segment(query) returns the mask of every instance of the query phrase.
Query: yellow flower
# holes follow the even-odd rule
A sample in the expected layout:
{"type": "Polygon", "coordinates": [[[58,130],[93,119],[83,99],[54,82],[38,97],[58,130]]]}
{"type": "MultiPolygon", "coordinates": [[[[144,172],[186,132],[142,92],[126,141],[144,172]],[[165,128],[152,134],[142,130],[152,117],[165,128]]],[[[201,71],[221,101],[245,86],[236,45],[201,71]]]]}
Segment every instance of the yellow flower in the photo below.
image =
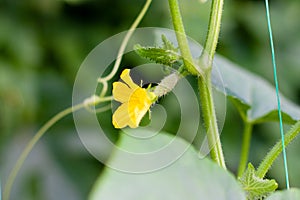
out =
{"type": "Polygon", "coordinates": [[[134,128],[138,127],[140,122],[144,116],[150,108],[150,106],[156,101],[157,97],[154,93],[149,91],[149,89],[142,88],[133,82],[130,76],[130,69],[125,69],[122,73],[120,77],[125,82],[113,82],[113,89],[112,93],[115,100],[121,103],[121,104],[114,113],[112,118],[113,124],[115,128],[123,128],[127,126],[134,128]]]}

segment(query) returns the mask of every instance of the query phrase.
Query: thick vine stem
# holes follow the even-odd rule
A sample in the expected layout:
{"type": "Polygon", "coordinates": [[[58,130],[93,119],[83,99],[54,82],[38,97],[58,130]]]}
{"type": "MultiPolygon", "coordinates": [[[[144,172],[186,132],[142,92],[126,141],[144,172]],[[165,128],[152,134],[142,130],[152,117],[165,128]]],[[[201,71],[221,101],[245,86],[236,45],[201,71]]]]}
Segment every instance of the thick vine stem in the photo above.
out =
{"type": "MultiPolygon", "coordinates": [[[[203,69],[195,67],[192,56],[190,51],[185,33],[183,24],[177,0],[169,0],[169,5],[172,17],[173,24],[181,53],[184,58],[184,63],[188,71],[192,74],[198,76],[198,85],[200,93],[200,98],[202,105],[202,110],[204,117],[208,139],[209,147],[211,150],[211,155],[212,159],[216,161],[220,166],[226,169],[224,158],[220,140],[216,116],[212,94],[211,80],[210,69],[203,72],[203,69]]],[[[213,59],[220,29],[221,18],[222,12],[223,0],[213,0],[210,20],[208,34],[205,46],[202,55],[206,55],[207,52],[210,60],[213,59]]],[[[212,61],[208,62],[209,66],[205,68],[211,68],[212,64],[212,61]]]]}
{"type": "Polygon", "coordinates": [[[237,176],[239,177],[243,174],[245,170],[247,165],[249,152],[250,146],[251,137],[252,133],[253,125],[251,122],[245,121],[244,124],[244,129],[242,145],[240,160],[237,176]]]}
{"type": "MultiPolygon", "coordinates": [[[[258,168],[256,174],[258,177],[263,178],[271,167],[274,162],[281,153],[283,149],[282,148],[282,142],[281,140],[276,143],[266,156],[261,163],[258,168]]],[[[300,121],[298,121],[289,131],[285,136],[285,146],[289,145],[295,138],[300,132],[300,121]]]]}
{"type": "Polygon", "coordinates": [[[217,45],[220,31],[222,15],[224,0],[212,0],[210,18],[206,40],[204,47],[204,49],[200,57],[200,64],[201,68],[205,70],[210,71],[212,67],[213,60],[217,45]]]}
{"type": "Polygon", "coordinates": [[[209,148],[211,149],[211,153],[210,154],[212,159],[218,163],[218,165],[225,169],[226,169],[226,167],[224,157],[220,140],[218,127],[217,123],[215,110],[214,103],[212,95],[212,90],[210,78],[210,74],[207,79],[198,78],[198,85],[200,93],[200,97],[203,116],[206,129],[206,132],[208,139],[209,148]]]}
{"type": "Polygon", "coordinates": [[[198,68],[197,70],[194,64],[193,58],[189,48],[188,42],[184,28],[182,18],[180,12],[179,5],[177,0],[169,0],[169,5],[172,18],[172,20],[175,32],[176,32],[176,36],[181,53],[181,54],[183,58],[184,64],[186,68],[192,75],[200,76],[204,73],[198,68]]]}
{"type": "Polygon", "coordinates": [[[198,81],[198,85],[200,94],[200,98],[202,105],[202,110],[207,133],[209,146],[211,150],[211,155],[212,159],[216,161],[220,166],[226,169],[226,167],[219,134],[213,98],[212,94],[211,77],[211,72],[213,61],[214,56],[217,44],[220,31],[222,13],[223,9],[223,4],[224,0],[212,0],[211,12],[210,17],[208,31],[205,45],[199,61],[201,69],[206,73],[203,77],[199,77],[198,81]]]}

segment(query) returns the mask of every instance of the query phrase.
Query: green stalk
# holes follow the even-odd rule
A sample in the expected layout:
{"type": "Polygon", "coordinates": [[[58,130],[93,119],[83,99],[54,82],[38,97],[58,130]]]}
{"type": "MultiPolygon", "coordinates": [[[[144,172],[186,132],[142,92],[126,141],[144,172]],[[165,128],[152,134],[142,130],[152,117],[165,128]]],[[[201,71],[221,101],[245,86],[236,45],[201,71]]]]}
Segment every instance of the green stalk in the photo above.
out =
{"type": "Polygon", "coordinates": [[[208,31],[205,46],[204,44],[204,49],[200,57],[200,65],[205,71],[205,75],[198,78],[198,86],[200,93],[200,98],[202,105],[202,110],[207,133],[209,146],[211,150],[211,155],[212,159],[216,161],[222,168],[226,169],[226,167],[220,139],[215,110],[213,97],[212,95],[211,76],[212,62],[215,52],[218,40],[220,30],[221,20],[223,5],[223,0],[212,0],[211,12],[208,31]]]}
{"type": "Polygon", "coordinates": [[[176,36],[181,53],[181,54],[183,58],[184,64],[187,70],[193,75],[199,76],[201,73],[200,69],[196,69],[196,68],[193,61],[192,55],[190,51],[186,35],[183,24],[182,19],[180,12],[179,5],[177,0],[169,0],[169,6],[172,18],[172,20],[175,32],[176,32],[176,36]]]}
{"type": "Polygon", "coordinates": [[[29,142],[18,159],[11,172],[8,177],[8,180],[4,188],[3,199],[4,200],[9,200],[10,192],[15,179],[21,167],[31,151],[35,145],[50,127],[58,121],[69,114],[78,110],[84,107],[84,104],[79,104],[79,105],[72,107],[66,109],[57,114],[46,123],[29,142]]]}
{"type": "MultiPolygon", "coordinates": [[[[282,148],[282,142],[281,140],[276,143],[263,160],[259,166],[257,170],[256,174],[258,177],[263,178],[271,167],[273,163],[281,153],[283,149],[282,148]]],[[[286,146],[292,142],[295,138],[300,132],[300,121],[298,121],[290,130],[285,136],[285,146],[286,146]]]]}
{"type": "Polygon", "coordinates": [[[247,165],[249,152],[250,146],[251,137],[252,133],[253,125],[251,122],[245,121],[244,124],[245,125],[244,129],[242,145],[240,160],[238,171],[238,177],[242,176],[245,170],[247,165]]]}
{"type": "MultiPolygon", "coordinates": [[[[220,141],[218,128],[214,104],[212,94],[210,71],[212,64],[211,60],[208,64],[211,66],[206,66],[210,69],[203,72],[199,67],[195,67],[192,56],[190,51],[185,33],[183,24],[177,0],[169,0],[169,5],[172,17],[173,24],[181,53],[184,58],[184,63],[188,71],[193,75],[198,75],[198,84],[200,92],[200,98],[202,105],[202,110],[207,133],[209,146],[211,150],[211,155],[212,159],[216,161],[220,166],[226,169],[223,152],[220,141]]],[[[209,53],[209,57],[212,61],[214,55],[220,29],[221,17],[222,12],[223,0],[213,0],[210,21],[209,29],[204,51],[203,52],[209,53]]]]}
{"type": "MultiPolygon", "coordinates": [[[[209,81],[203,81],[203,79],[199,78],[198,81],[198,88],[199,86],[201,104],[205,127],[206,127],[206,135],[207,133],[209,147],[211,150],[210,154],[212,159],[218,163],[218,165],[225,169],[226,169],[226,167],[224,157],[220,140],[218,127],[217,123],[215,110],[214,103],[212,95],[212,91],[211,82],[209,81]]],[[[210,77],[206,79],[210,79],[210,77]]]]}
{"type": "Polygon", "coordinates": [[[216,48],[218,41],[220,31],[222,15],[224,0],[212,0],[210,18],[206,40],[204,47],[204,49],[201,54],[200,59],[201,66],[207,69],[209,69],[208,72],[212,67],[212,63],[216,48]]]}
{"type": "Polygon", "coordinates": [[[122,56],[124,53],[126,47],[131,37],[141,21],[144,17],[152,1],[153,0],[146,0],[146,1],[142,9],[135,20],[134,21],[130,28],[127,32],[122,42],[117,55],[115,63],[111,72],[107,76],[102,78],[98,78],[98,82],[102,83],[103,87],[102,91],[101,92],[100,97],[104,97],[106,93],[108,88],[108,84],[107,82],[113,78],[117,72],[119,68],[123,57],[122,56]]]}
{"type": "Polygon", "coordinates": [[[13,184],[24,162],[28,156],[29,154],[37,143],[46,132],[49,128],[50,128],[57,122],[64,117],[85,107],[99,104],[99,103],[112,100],[112,97],[102,97],[104,98],[100,98],[93,100],[93,97],[89,102],[85,103],[81,103],[76,105],[72,107],[67,108],[54,116],[42,126],[26,146],[24,150],[22,152],[16,163],[12,169],[9,175],[3,191],[3,200],[9,200],[10,195],[13,184]]]}

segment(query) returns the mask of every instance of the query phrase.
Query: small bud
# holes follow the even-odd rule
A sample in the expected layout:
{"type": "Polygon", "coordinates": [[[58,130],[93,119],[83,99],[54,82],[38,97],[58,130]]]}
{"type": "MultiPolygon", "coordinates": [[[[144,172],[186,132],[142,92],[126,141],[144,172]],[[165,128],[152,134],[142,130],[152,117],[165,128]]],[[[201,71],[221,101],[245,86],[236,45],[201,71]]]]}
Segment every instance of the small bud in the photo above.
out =
{"type": "Polygon", "coordinates": [[[155,87],[154,91],[153,91],[156,96],[160,97],[167,94],[168,93],[175,87],[177,83],[180,78],[180,75],[176,72],[173,73],[167,76],[163,79],[162,80],[158,85],[158,86],[155,87]]]}

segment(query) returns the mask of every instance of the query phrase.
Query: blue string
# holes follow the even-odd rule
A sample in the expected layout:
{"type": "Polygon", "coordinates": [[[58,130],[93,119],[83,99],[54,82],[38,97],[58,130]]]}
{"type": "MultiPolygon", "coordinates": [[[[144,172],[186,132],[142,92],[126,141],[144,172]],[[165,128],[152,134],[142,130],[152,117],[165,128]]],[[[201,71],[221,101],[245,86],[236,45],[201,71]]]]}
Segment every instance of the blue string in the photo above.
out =
{"type": "Polygon", "coordinates": [[[287,158],[285,148],[285,140],[284,135],[282,118],[281,109],[281,103],[280,99],[278,82],[277,77],[277,73],[275,57],[275,53],[273,41],[272,31],[270,17],[268,0],[265,0],[266,11],[267,21],[268,25],[270,42],[272,58],[273,67],[274,75],[274,80],[276,88],[276,92],[278,111],[279,120],[280,126],[280,130],[282,145],[283,153],[284,165],[286,181],[286,188],[289,189],[289,179],[287,163],[287,158]]]}

